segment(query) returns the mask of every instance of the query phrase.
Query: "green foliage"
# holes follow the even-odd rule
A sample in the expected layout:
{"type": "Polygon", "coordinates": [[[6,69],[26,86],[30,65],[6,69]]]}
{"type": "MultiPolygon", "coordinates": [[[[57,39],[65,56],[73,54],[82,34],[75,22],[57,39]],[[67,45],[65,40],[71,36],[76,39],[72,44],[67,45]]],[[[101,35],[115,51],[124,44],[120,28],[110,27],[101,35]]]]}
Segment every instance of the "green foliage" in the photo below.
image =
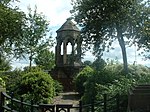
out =
{"type": "Polygon", "coordinates": [[[150,59],[150,54],[149,56],[150,48],[150,44],[149,46],[150,41],[149,36],[150,38],[150,27],[149,29],[150,24],[150,20],[149,16],[150,10],[150,1],[148,0],[146,0],[145,3],[146,4],[143,4],[140,8],[144,9],[143,10],[143,11],[142,15],[138,18],[139,20],[141,16],[144,21],[142,22],[144,23],[140,25],[143,26],[139,28],[138,26],[137,28],[138,32],[139,32],[137,37],[135,37],[139,39],[137,41],[138,43],[138,47],[140,48],[144,48],[144,51],[148,54],[144,55],[146,56],[146,58],[150,59]]]}
{"type": "MultiPolygon", "coordinates": [[[[96,96],[99,92],[99,94],[103,95],[106,91],[105,92],[101,90],[102,91],[97,91],[97,85],[102,85],[100,86],[105,88],[102,88],[107,90],[106,87],[107,89],[109,85],[114,83],[113,82],[113,81],[119,79],[120,76],[116,74],[113,74],[113,71],[112,73],[110,69],[110,71],[106,69],[104,71],[98,72],[94,72],[94,74],[89,77],[85,83],[85,91],[83,96],[82,99],[84,103],[91,103],[93,99],[96,99],[96,96]]],[[[99,88],[98,90],[100,90],[99,88]]]]}
{"type": "Polygon", "coordinates": [[[150,68],[146,67],[142,65],[138,65],[134,66],[135,65],[130,65],[129,68],[130,71],[129,78],[131,78],[135,80],[137,84],[149,84],[150,82],[150,68]]]}
{"type": "Polygon", "coordinates": [[[62,92],[63,92],[63,87],[61,83],[60,83],[56,80],[54,80],[54,82],[55,94],[57,95],[62,92]]]}
{"type": "Polygon", "coordinates": [[[89,76],[93,74],[93,69],[88,66],[86,66],[75,78],[74,80],[75,82],[76,89],[82,97],[83,94],[85,89],[84,86],[85,83],[89,77],[89,76]]]}
{"type": "Polygon", "coordinates": [[[44,49],[52,46],[52,42],[49,28],[49,24],[47,20],[46,20],[44,15],[40,14],[37,13],[37,11],[36,7],[34,11],[31,10],[31,8],[28,8],[29,13],[26,15],[26,19],[25,20],[26,24],[23,26],[22,27],[23,31],[22,32],[22,40],[15,49],[16,49],[16,56],[26,58],[28,58],[30,62],[30,67],[32,66],[32,62],[35,57],[40,51],[44,49]]]}
{"type": "Polygon", "coordinates": [[[24,66],[24,71],[22,72],[26,73],[31,72],[35,72],[42,71],[42,69],[38,66],[31,66],[33,67],[26,66],[25,68],[24,66]]]}
{"type": "Polygon", "coordinates": [[[75,17],[75,20],[82,26],[83,30],[83,35],[85,38],[85,42],[90,43],[94,43],[95,50],[104,50],[106,46],[110,46],[114,39],[119,38],[115,34],[120,27],[120,33],[125,33],[121,36],[125,36],[128,38],[138,38],[137,35],[142,36],[138,34],[143,31],[144,31],[145,26],[144,24],[149,22],[148,13],[149,11],[147,7],[149,6],[149,1],[140,0],[133,0],[135,1],[127,0],[119,0],[115,1],[105,0],[75,0],[71,3],[73,4],[73,8],[72,12],[75,17]],[[105,41],[109,41],[108,43],[105,41]],[[133,36],[136,35],[136,37],[133,36]],[[135,26],[137,27],[132,27],[135,26]],[[134,32],[131,31],[133,30],[134,32]],[[139,32],[136,31],[138,30],[139,32]]]}
{"type": "Polygon", "coordinates": [[[118,63],[116,64],[113,62],[111,62],[106,65],[103,70],[96,72],[95,70],[94,74],[90,75],[84,84],[85,91],[82,97],[83,102],[87,104],[87,103],[91,103],[94,98],[97,102],[98,101],[102,100],[103,96],[103,94],[107,94],[110,96],[114,96],[118,94],[123,95],[124,97],[122,100],[123,103],[126,104],[127,96],[129,89],[133,86],[139,84],[149,84],[150,82],[150,69],[147,67],[145,67],[141,65],[134,66],[136,65],[130,65],[129,68],[129,74],[125,77],[122,71],[123,71],[123,65],[118,63]]]}
{"type": "Polygon", "coordinates": [[[7,71],[11,70],[12,67],[10,65],[10,61],[8,59],[7,61],[5,57],[0,55],[0,71],[7,71]]]}
{"type": "Polygon", "coordinates": [[[45,73],[41,71],[37,72],[30,72],[23,75],[20,83],[18,86],[17,94],[22,96],[25,100],[26,101],[31,101],[31,98],[34,102],[34,104],[45,103],[51,103],[53,96],[54,98],[55,92],[54,83],[53,79],[49,76],[51,75],[45,73]]]}
{"type": "Polygon", "coordinates": [[[31,71],[29,67],[25,67],[23,71],[19,69],[14,69],[16,70],[8,72],[2,71],[0,73],[0,85],[6,87],[7,93],[10,95],[13,91],[15,99],[20,99],[21,95],[24,99],[24,101],[30,103],[30,102],[33,98],[35,104],[42,103],[51,103],[51,101],[54,96],[59,94],[63,90],[63,86],[57,81],[52,79],[48,73],[42,72],[41,68],[37,67],[33,67],[32,66],[31,71]],[[2,79],[4,80],[1,80],[2,79]]]}
{"type": "Polygon", "coordinates": [[[88,60],[87,60],[83,62],[83,65],[86,66],[91,66],[92,64],[92,62],[88,60]]]}
{"type": "Polygon", "coordinates": [[[17,86],[21,80],[21,79],[23,72],[19,69],[15,69],[15,70],[7,72],[8,71],[1,71],[0,73],[0,77],[5,81],[6,85],[6,89],[9,94],[12,92],[16,91],[17,87],[17,86]]]}
{"type": "Polygon", "coordinates": [[[143,43],[147,44],[148,47],[149,45],[149,35],[147,35],[149,30],[148,26],[149,20],[149,10],[148,5],[149,7],[149,1],[141,0],[73,0],[72,5],[73,3],[73,8],[72,12],[74,17],[77,22],[82,28],[82,33],[83,41],[87,43],[85,45],[85,49],[90,47],[93,46],[94,55],[98,56],[102,56],[103,55],[103,51],[109,51],[113,42],[117,39],[121,48],[122,52],[123,59],[124,65],[124,72],[128,74],[128,65],[127,61],[126,48],[124,38],[128,39],[128,44],[131,45],[138,42],[135,40],[143,40],[143,43]]]}
{"type": "Polygon", "coordinates": [[[97,71],[99,71],[103,69],[106,65],[106,63],[102,58],[98,57],[92,64],[92,68],[97,71]]]}
{"type": "Polygon", "coordinates": [[[4,81],[0,76],[0,88],[3,87],[4,89],[5,86],[5,82],[4,81]]]}
{"type": "Polygon", "coordinates": [[[38,54],[35,58],[34,60],[36,65],[40,67],[44,70],[52,70],[50,69],[54,68],[55,64],[55,56],[53,52],[48,50],[49,49],[43,49],[45,50],[40,50],[42,51],[38,52],[38,54]]]}
{"type": "Polygon", "coordinates": [[[0,50],[0,54],[4,53],[2,52],[12,53],[13,50],[11,49],[13,48],[12,45],[15,46],[19,43],[21,39],[22,29],[22,25],[24,25],[24,13],[19,11],[18,8],[14,8],[14,9],[9,6],[11,4],[8,4],[10,0],[6,0],[4,1],[5,0],[1,1],[3,3],[0,3],[0,44],[1,48],[0,50]]]}
{"type": "Polygon", "coordinates": [[[117,80],[114,80],[113,85],[109,85],[109,91],[107,93],[112,95],[113,96],[117,95],[115,94],[124,95],[128,95],[129,89],[132,89],[130,88],[136,84],[136,81],[133,79],[131,78],[121,77],[117,80]]]}

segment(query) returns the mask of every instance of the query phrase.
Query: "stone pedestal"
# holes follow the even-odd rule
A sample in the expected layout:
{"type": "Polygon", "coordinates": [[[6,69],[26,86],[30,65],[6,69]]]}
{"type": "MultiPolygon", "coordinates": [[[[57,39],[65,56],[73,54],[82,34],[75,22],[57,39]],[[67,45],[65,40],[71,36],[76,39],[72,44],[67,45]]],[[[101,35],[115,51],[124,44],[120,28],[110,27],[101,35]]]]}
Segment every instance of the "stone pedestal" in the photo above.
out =
{"type": "Polygon", "coordinates": [[[64,91],[73,91],[75,89],[73,79],[76,75],[82,68],[82,67],[69,66],[63,67],[58,67],[56,66],[50,73],[51,77],[59,82],[63,85],[64,89],[64,91]]]}

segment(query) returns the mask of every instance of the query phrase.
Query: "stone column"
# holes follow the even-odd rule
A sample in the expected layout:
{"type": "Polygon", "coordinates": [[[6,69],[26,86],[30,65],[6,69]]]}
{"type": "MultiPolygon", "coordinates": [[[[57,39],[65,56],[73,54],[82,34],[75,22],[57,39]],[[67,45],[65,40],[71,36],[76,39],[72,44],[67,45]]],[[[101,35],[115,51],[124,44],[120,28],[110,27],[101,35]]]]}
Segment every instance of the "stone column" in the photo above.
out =
{"type": "Polygon", "coordinates": [[[63,44],[63,64],[67,64],[67,48],[66,41],[64,41],[63,44]]]}
{"type": "Polygon", "coordinates": [[[78,42],[77,45],[77,59],[80,64],[81,61],[81,42],[78,42]]]}
{"type": "Polygon", "coordinates": [[[71,58],[70,63],[71,61],[71,65],[74,65],[75,58],[74,55],[75,57],[75,53],[74,49],[75,51],[74,47],[75,45],[76,44],[72,43],[72,49],[71,58]]]}
{"type": "Polygon", "coordinates": [[[59,42],[56,46],[55,51],[56,55],[55,53],[55,57],[56,65],[59,65],[61,57],[61,46],[59,42]]]}

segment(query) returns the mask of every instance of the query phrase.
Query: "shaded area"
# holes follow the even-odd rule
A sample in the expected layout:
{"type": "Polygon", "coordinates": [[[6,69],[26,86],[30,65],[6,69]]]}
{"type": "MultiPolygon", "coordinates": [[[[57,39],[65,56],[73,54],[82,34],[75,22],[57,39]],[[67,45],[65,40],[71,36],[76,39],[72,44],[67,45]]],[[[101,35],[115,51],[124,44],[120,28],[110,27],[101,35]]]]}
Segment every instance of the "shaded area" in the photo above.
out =
{"type": "Polygon", "coordinates": [[[78,93],[76,92],[63,92],[65,93],[61,93],[53,99],[53,104],[69,104],[78,105],[79,103],[80,98],[78,93]]]}

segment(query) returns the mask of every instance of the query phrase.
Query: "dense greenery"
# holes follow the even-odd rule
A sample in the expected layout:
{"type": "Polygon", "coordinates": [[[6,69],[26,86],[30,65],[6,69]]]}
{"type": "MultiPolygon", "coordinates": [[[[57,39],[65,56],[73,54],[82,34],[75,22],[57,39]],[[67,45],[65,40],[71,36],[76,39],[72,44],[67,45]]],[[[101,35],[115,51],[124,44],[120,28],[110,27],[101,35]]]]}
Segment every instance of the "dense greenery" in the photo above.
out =
{"type": "Polygon", "coordinates": [[[12,67],[10,65],[10,60],[7,60],[6,57],[5,57],[1,55],[0,56],[0,71],[7,71],[11,70],[12,67]]]}
{"type": "Polygon", "coordinates": [[[25,58],[28,58],[30,62],[30,68],[33,60],[38,53],[39,52],[44,49],[49,48],[52,46],[51,36],[49,32],[49,26],[48,22],[42,14],[39,14],[38,15],[36,7],[34,11],[31,10],[31,8],[28,8],[28,14],[26,16],[25,23],[26,21],[25,25],[22,26],[23,31],[22,32],[22,39],[20,43],[18,44],[16,52],[17,56],[25,58]]]}
{"type": "Polygon", "coordinates": [[[126,50],[126,43],[128,43],[131,45],[138,42],[139,41],[138,45],[141,41],[146,44],[143,45],[149,46],[149,27],[148,29],[149,21],[149,13],[150,9],[149,4],[149,0],[73,0],[73,8],[72,12],[75,19],[82,29],[82,33],[83,41],[86,42],[87,48],[91,47],[91,44],[95,46],[93,50],[95,55],[100,56],[102,55],[104,50],[109,50],[110,47],[115,40],[118,40],[120,47],[121,47],[123,59],[124,69],[125,72],[128,73],[128,68],[126,50]],[[127,40],[129,41],[125,41],[125,39],[127,40]]]}
{"type": "Polygon", "coordinates": [[[3,54],[5,52],[9,53],[11,52],[12,54],[12,50],[13,46],[17,46],[21,39],[22,31],[22,25],[24,25],[24,20],[25,14],[23,12],[19,11],[17,7],[15,8],[10,8],[10,3],[9,5],[10,0],[1,0],[0,3],[0,54],[3,54]]]}
{"type": "Polygon", "coordinates": [[[47,74],[43,72],[39,71],[40,72],[31,72],[24,74],[23,74],[20,84],[18,86],[17,92],[18,94],[23,96],[26,101],[30,101],[32,99],[34,102],[34,104],[45,103],[50,103],[55,94],[54,82],[52,78],[47,74]]]}
{"type": "Polygon", "coordinates": [[[15,91],[16,91],[17,87],[17,86],[19,83],[21,79],[23,72],[21,70],[17,69],[13,70],[15,71],[1,71],[0,73],[0,77],[5,81],[6,85],[6,90],[8,93],[9,94],[10,94],[15,91]]]}
{"type": "Polygon", "coordinates": [[[93,69],[88,66],[87,66],[75,77],[74,82],[75,80],[75,85],[77,92],[80,92],[78,93],[82,96],[84,93],[85,88],[84,85],[88,78],[89,78],[93,71],[93,69]]]}
{"type": "Polygon", "coordinates": [[[110,96],[114,96],[118,94],[125,96],[122,102],[127,103],[127,95],[129,90],[133,85],[140,84],[145,84],[150,83],[150,68],[146,67],[142,65],[129,65],[129,74],[126,76],[124,76],[123,67],[123,65],[119,63],[114,61],[110,61],[103,69],[99,70],[93,70],[93,72],[85,71],[84,70],[84,75],[82,70],[77,76],[77,80],[76,81],[78,88],[82,89],[83,90],[79,90],[83,92],[81,98],[85,104],[90,103],[94,100],[97,101],[101,101],[103,98],[103,94],[107,94],[110,96]],[[85,77],[86,80],[80,80],[78,79],[82,79],[82,77],[85,77]],[[86,73],[86,78],[85,76],[86,73]],[[78,77],[80,76],[81,78],[78,77]]]}
{"type": "Polygon", "coordinates": [[[38,67],[33,67],[30,69],[29,67],[25,67],[23,71],[19,69],[16,69],[12,71],[7,72],[5,71],[0,72],[0,76],[2,80],[1,79],[0,84],[1,82],[3,87],[4,85],[8,94],[11,95],[11,93],[13,93],[15,98],[20,99],[21,95],[24,99],[24,101],[29,102],[32,100],[33,100],[35,104],[42,103],[49,103],[51,102],[53,97],[61,92],[62,92],[63,88],[61,84],[57,81],[52,79],[50,76],[50,74],[48,74],[42,71],[42,69],[38,67]]]}
{"type": "Polygon", "coordinates": [[[1,87],[5,88],[5,84],[4,80],[0,77],[0,89],[1,87]]]}
{"type": "Polygon", "coordinates": [[[50,69],[54,68],[55,64],[55,56],[53,52],[48,50],[49,49],[45,49],[43,50],[42,50],[39,52],[38,53],[34,60],[35,64],[45,70],[52,70],[50,69]]]}
{"type": "MultiPolygon", "coordinates": [[[[50,76],[50,74],[46,74],[46,73],[40,70],[44,68],[39,68],[35,67],[31,68],[32,61],[34,58],[38,53],[42,54],[40,51],[51,47],[52,46],[50,38],[51,38],[51,34],[49,32],[49,23],[46,19],[44,15],[40,14],[37,13],[37,9],[33,10],[32,12],[31,8],[28,8],[29,13],[26,15],[23,11],[22,13],[16,5],[16,7],[11,5],[11,0],[1,0],[0,3],[0,85],[4,87],[6,87],[6,91],[7,91],[9,95],[13,92],[15,96],[13,97],[18,97],[19,99],[21,94],[23,96],[25,101],[31,101],[31,99],[33,99],[35,104],[36,103],[49,103],[52,99],[54,95],[62,90],[62,86],[56,81],[53,80],[50,76]],[[30,63],[30,67],[26,67],[23,71],[19,69],[11,70],[10,61],[12,61],[7,59],[4,55],[13,56],[16,58],[24,57],[23,58],[29,57],[30,63]],[[28,90],[28,87],[32,87],[30,88],[28,90]]],[[[52,58],[54,58],[54,54],[52,54],[52,58]]],[[[43,57],[39,58],[42,60],[43,57]]],[[[43,62],[41,61],[41,63],[45,63],[43,62]]]]}

